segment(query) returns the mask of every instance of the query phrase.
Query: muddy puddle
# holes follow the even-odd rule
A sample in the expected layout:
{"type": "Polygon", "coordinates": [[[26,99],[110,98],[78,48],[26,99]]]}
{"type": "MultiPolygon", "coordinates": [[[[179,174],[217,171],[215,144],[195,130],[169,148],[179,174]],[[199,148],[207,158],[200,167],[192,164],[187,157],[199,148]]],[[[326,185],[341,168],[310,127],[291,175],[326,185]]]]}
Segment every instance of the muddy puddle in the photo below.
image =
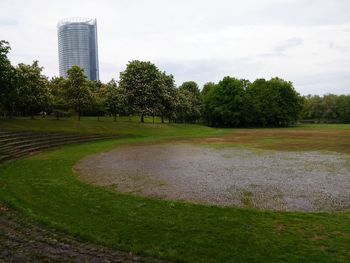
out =
{"type": "Polygon", "coordinates": [[[270,210],[295,211],[331,211],[350,210],[350,160],[348,155],[325,152],[298,152],[256,151],[243,148],[223,148],[207,147],[202,145],[178,143],[179,144],[162,144],[131,146],[121,147],[114,150],[89,156],[79,161],[74,168],[80,179],[89,183],[112,188],[118,191],[158,198],[186,201],[197,203],[255,208],[270,210]]]}

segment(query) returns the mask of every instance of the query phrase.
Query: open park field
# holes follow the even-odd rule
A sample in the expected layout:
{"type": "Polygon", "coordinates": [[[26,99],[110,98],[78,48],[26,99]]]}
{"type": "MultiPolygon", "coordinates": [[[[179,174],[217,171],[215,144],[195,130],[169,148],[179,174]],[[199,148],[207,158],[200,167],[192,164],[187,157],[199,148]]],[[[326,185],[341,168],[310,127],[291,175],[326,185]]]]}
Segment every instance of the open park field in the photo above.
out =
{"type": "Polygon", "coordinates": [[[122,117],[116,122],[104,116],[99,122],[96,118],[82,118],[81,122],[71,119],[54,120],[50,119],[23,119],[0,121],[0,129],[15,131],[26,130],[46,132],[50,131],[87,134],[120,135],[115,139],[71,145],[47,151],[0,165],[0,201],[39,223],[43,228],[66,233],[81,240],[147,257],[179,262],[349,262],[350,256],[350,125],[301,125],[289,128],[241,129],[220,129],[198,125],[170,124],[152,123],[152,118],[141,124],[135,118],[130,122],[122,117]]]}

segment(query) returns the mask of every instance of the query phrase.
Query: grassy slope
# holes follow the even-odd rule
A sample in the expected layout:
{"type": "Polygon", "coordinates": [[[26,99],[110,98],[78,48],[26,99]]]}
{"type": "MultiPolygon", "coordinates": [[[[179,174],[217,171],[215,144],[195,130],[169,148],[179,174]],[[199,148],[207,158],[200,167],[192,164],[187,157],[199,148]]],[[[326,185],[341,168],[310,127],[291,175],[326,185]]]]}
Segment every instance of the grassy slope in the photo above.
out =
{"type": "Polygon", "coordinates": [[[97,118],[87,117],[82,117],[81,121],[72,118],[68,118],[59,120],[53,119],[43,119],[39,117],[33,120],[26,118],[22,118],[11,120],[0,120],[0,129],[14,130],[47,131],[72,132],[78,132],[84,134],[90,133],[105,134],[116,134],[128,136],[148,137],[152,136],[156,137],[163,136],[169,137],[198,136],[218,133],[222,133],[223,129],[215,129],[199,125],[167,124],[169,123],[161,124],[157,118],[154,125],[151,118],[145,118],[146,123],[140,123],[138,117],[133,117],[130,123],[126,117],[118,118],[118,122],[114,122],[112,118],[106,117],[100,118],[99,122],[97,118]]]}
{"type": "MultiPolygon", "coordinates": [[[[85,155],[110,149],[124,143],[129,143],[161,139],[168,136],[175,137],[203,135],[218,135],[223,131],[195,125],[168,125],[159,128],[133,123],[122,128],[123,124],[113,124],[113,132],[124,129],[124,134],[143,135],[148,137],[89,143],[66,147],[21,160],[16,161],[0,167],[0,199],[7,202],[41,222],[88,240],[125,250],[177,261],[224,262],[347,262],[350,257],[350,212],[338,213],[296,213],[266,212],[244,209],[211,207],[137,197],[110,191],[82,183],[75,178],[72,169],[73,164],[85,155]]],[[[70,120],[59,122],[63,131],[74,131],[74,127],[85,126],[85,132],[110,132],[111,127],[109,123],[96,128],[97,122],[90,119],[80,123],[70,120]]],[[[57,124],[48,124],[41,120],[32,121],[18,120],[13,122],[0,122],[0,127],[18,129],[31,125],[31,129],[48,130],[58,129],[57,124]]],[[[347,130],[350,126],[336,128],[347,130]]],[[[327,125],[316,130],[328,129],[327,125]]],[[[272,144],[264,142],[262,137],[262,145],[272,144]]],[[[283,129],[287,131],[296,129],[283,129]]]]}

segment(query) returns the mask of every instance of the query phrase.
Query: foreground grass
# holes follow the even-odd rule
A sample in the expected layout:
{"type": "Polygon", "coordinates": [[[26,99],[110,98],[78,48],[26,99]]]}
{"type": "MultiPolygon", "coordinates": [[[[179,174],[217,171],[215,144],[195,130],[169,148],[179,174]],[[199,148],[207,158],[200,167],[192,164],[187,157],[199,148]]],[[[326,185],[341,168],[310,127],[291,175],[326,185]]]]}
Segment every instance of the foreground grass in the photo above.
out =
{"type": "MultiPolygon", "coordinates": [[[[350,258],[350,213],[297,213],[267,212],[245,209],[212,207],[144,198],[114,192],[80,182],[72,172],[72,167],[78,160],[87,155],[107,150],[125,144],[155,141],[166,138],[206,135],[217,136],[217,139],[230,138],[229,143],[264,147],[278,145],[280,139],[293,140],[294,130],[301,128],[270,130],[252,130],[247,140],[248,130],[240,130],[233,133],[242,133],[240,141],[234,141],[235,136],[228,134],[218,137],[221,131],[195,125],[190,127],[169,125],[165,130],[159,130],[149,133],[144,126],[139,126],[139,130],[125,126],[125,134],[132,134],[139,137],[111,141],[88,143],[66,147],[21,160],[15,161],[0,167],[0,200],[6,202],[42,223],[89,241],[132,252],[182,262],[348,262],[350,258]],[[258,132],[267,134],[252,141],[253,134],[258,132]],[[271,132],[278,132],[286,135],[275,138],[271,132]]],[[[97,130],[110,131],[105,126],[98,128],[91,126],[97,121],[90,120],[90,124],[86,124],[86,131],[97,130]]],[[[13,123],[18,125],[15,129],[27,123],[25,119],[13,123]]],[[[48,130],[47,125],[39,128],[33,124],[32,129],[48,130]]],[[[73,121],[63,129],[70,129],[77,124],[73,121]]],[[[327,131],[322,127],[314,131],[320,133],[327,131]]]]}

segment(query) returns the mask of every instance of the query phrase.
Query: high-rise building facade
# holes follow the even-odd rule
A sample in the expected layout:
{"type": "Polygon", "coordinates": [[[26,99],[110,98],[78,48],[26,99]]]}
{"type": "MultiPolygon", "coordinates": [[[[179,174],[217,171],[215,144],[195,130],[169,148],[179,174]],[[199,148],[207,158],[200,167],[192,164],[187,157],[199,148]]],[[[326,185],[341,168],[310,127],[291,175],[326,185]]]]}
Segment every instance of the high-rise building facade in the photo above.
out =
{"type": "Polygon", "coordinates": [[[57,26],[58,30],[59,67],[59,72],[60,76],[67,77],[67,70],[74,65],[77,65],[82,68],[87,76],[89,80],[99,80],[98,48],[97,43],[97,28],[96,19],[76,18],[68,18],[60,21],[57,26]]]}

